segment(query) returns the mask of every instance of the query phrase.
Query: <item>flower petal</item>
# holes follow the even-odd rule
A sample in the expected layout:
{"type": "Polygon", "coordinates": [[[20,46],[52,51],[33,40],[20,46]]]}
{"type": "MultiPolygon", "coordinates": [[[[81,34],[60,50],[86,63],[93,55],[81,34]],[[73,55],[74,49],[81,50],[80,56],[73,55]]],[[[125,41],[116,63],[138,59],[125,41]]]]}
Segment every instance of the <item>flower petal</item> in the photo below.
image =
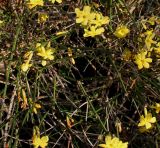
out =
{"type": "Polygon", "coordinates": [[[98,146],[103,148],[107,148],[106,144],[99,144],[98,146]]]}
{"type": "Polygon", "coordinates": [[[148,122],[145,124],[146,128],[147,129],[148,129],[152,127],[151,125],[152,124],[148,122]]]}
{"type": "Polygon", "coordinates": [[[42,148],[45,148],[48,144],[49,139],[48,136],[44,136],[39,140],[41,140],[40,145],[42,148]]]}
{"type": "Polygon", "coordinates": [[[146,58],[145,60],[146,62],[151,63],[152,61],[152,59],[150,58],[146,58]]]}
{"type": "Polygon", "coordinates": [[[155,123],[156,122],[156,118],[154,116],[150,121],[151,123],[155,123]]]}
{"type": "Polygon", "coordinates": [[[143,65],[145,68],[149,68],[149,63],[145,62],[144,61],[143,65]]]}

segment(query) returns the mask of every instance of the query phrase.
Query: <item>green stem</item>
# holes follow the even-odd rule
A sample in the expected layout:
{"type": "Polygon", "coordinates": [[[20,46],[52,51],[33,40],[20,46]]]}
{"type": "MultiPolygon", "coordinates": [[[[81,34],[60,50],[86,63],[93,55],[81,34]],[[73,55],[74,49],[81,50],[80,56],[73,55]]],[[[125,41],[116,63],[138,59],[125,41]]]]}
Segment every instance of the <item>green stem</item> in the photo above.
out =
{"type": "Polygon", "coordinates": [[[15,38],[14,37],[13,45],[11,49],[11,55],[9,60],[8,65],[6,69],[6,81],[4,89],[3,98],[5,98],[7,90],[9,80],[11,67],[11,63],[13,58],[14,52],[16,48],[17,42],[21,27],[20,26],[20,22],[18,26],[17,26],[15,38]]]}
{"type": "Polygon", "coordinates": [[[85,90],[81,82],[79,81],[78,80],[78,84],[83,94],[84,95],[85,95],[89,104],[92,109],[93,113],[94,111],[95,116],[99,121],[102,127],[105,131],[105,132],[109,132],[108,131],[104,125],[96,111],[93,106],[91,102],[89,97],[88,96],[88,95],[85,90]]]}

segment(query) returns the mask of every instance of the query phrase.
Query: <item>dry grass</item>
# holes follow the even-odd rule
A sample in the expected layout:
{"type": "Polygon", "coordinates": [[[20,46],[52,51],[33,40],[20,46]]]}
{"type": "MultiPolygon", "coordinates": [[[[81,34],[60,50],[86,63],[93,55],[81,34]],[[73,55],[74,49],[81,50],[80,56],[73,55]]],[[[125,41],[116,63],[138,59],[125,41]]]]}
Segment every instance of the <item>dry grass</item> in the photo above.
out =
{"type": "MultiPolygon", "coordinates": [[[[41,135],[49,135],[49,143],[48,147],[65,148],[98,147],[98,143],[103,143],[104,136],[108,134],[114,134],[123,141],[128,141],[130,148],[156,148],[160,147],[159,134],[159,115],[154,114],[157,118],[157,122],[154,127],[150,132],[142,133],[139,130],[137,125],[140,117],[143,113],[143,107],[152,105],[160,100],[159,62],[155,60],[149,69],[139,70],[133,61],[126,61],[122,60],[122,54],[125,48],[131,49],[134,54],[139,51],[138,35],[143,32],[140,22],[141,18],[148,18],[153,15],[160,16],[159,10],[160,4],[158,0],[125,0],[113,0],[98,2],[95,0],[67,0],[60,4],[54,4],[48,3],[43,7],[38,7],[32,10],[28,9],[25,3],[19,0],[6,4],[0,3],[0,20],[4,20],[4,25],[0,27],[0,97],[1,107],[0,114],[1,140],[0,147],[32,147],[32,134],[34,126],[38,126],[41,131],[41,135]],[[83,8],[84,5],[89,5],[102,12],[104,16],[109,16],[111,20],[109,25],[102,36],[83,38],[83,30],[81,26],[75,23],[75,8],[83,8]],[[38,57],[34,56],[32,60],[33,64],[27,73],[22,72],[20,68],[24,60],[24,54],[29,50],[33,51],[37,42],[47,42],[51,41],[51,47],[56,49],[55,56],[55,60],[49,61],[46,67],[41,66],[41,61],[38,57]],[[113,34],[117,25],[121,23],[126,24],[130,27],[131,32],[125,39],[117,39],[113,34]],[[46,23],[40,24],[37,23],[38,14],[44,12],[50,15],[46,23]],[[42,108],[38,110],[37,114],[33,113],[32,105],[28,99],[32,98],[33,102],[41,104],[42,108]],[[21,107],[24,102],[22,94],[22,88],[25,92],[27,97],[28,105],[22,109],[21,107]],[[66,117],[68,116],[75,120],[71,128],[67,126],[66,117]],[[75,61],[75,65],[71,62],[71,58],[68,54],[68,47],[72,48],[72,57],[75,61]],[[65,30],[69,32],[65,35],[57,36],[56,33],[65,30]],[[100,7],[93,7],[96,2],[100,7]]],[[[159,26],[157,26],[157,34],[159,34],[159,26]]],[[[160,40],[159,36],[157,40],[160,40]]]]}

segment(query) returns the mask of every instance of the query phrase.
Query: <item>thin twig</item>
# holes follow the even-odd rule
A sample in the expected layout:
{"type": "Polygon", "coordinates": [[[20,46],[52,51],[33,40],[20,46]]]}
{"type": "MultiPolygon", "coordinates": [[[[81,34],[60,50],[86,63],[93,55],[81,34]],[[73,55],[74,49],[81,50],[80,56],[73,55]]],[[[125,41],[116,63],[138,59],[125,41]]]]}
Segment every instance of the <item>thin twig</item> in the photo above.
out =
{"type": "MultiPolygon", "coordinates": [[[[16,95],[16,89],[14,86],[14,88],[11,99],[9,107],[8,112],[6,119],[7,120],[11,117],[12,113],[12,111],[14,104],[14,99],[16,95]]],[[[7,138],[9,134],[8,133],[10,127],[9,126],[9,121],[8,121],[5,126],[4,133],[4,148],[6,146],[7,138]]]]}

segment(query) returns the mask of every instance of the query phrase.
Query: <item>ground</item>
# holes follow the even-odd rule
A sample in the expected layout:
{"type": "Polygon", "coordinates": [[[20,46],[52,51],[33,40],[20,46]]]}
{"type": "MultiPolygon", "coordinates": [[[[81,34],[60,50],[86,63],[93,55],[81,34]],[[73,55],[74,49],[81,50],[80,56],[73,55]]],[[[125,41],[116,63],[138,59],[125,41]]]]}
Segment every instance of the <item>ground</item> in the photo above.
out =
{"type": "Polygon", "coordinates": [[[111,141],[114,148],[122,142],[122,148],[160,148],[160,125],[160,70],[159,66],[160,48],[160,2],[156,0],[70,0],[55,1],[45,0],[28,0],[28,1],[16,0],[0,1],[0,111],[0,126],[1,132],[0,147],[9,148],[39,147],[72,148],[93,148],[100,147],[102,143],[108,148],[113,148],[108,146],[109,140],[105,142],[105,137],[117,138],[116,142],[111,141]]]}

